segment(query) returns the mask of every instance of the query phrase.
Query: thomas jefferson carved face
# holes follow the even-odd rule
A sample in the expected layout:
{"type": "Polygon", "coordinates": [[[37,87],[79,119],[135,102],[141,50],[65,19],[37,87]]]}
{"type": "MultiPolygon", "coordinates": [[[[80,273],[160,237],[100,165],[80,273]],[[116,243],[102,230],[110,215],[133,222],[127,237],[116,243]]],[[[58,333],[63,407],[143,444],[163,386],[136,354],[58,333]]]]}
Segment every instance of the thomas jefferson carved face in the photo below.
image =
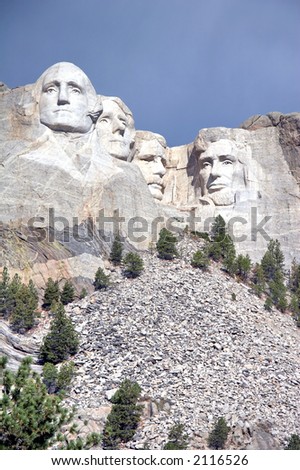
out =
{"type": "Polygon", "coordinates": [[[133,119],[123,111],[119,105],[114,100],[106,99],[103,102],[103,111],[98,121],[97,126],[101,143],[111,156],[124,160],[128,160],[130,156],[135,130],[134,131],[133,119]]]}
{"type": "Polygon", "coordinates": [[[91,129],[93,122],[90,114],[96,102],[97,96],[91,83],[83,71],[76,66],[70,63],[63,62],[54,65],[47,70],[42,76],[42,88],[39,103],[40,119],[41,123],[53,130],[57,131],[81,133],[86,133],[91,129]]]}
{"type": "Polygon", "coordinates": [[[244,179],[243,166],[238,157],[239,152],[237,146],[231,141],[227,139],[222,139],[218,141],[210,144],[207,150],[201,154],[199,159],[200,169],[200,176],[202,196],[208,195],[216,205],[232,205],[235,199],[235,191],[240,188],[242,183],[244,186],[244,179]]]}
{"type": "Polygon", "coordinates": [[[166,173],[165,164],[166,166],[165,153],[166,142],[163,137],[156,134],[151,134],[149,140],[142,140],[139,142],[138,151],[134,158],[134,162],[139,166],[144,177],[148,185],[150,191],[153,197],[158,200],[162,200],[164,188],[163,183],[163,177],[166,173]]]}

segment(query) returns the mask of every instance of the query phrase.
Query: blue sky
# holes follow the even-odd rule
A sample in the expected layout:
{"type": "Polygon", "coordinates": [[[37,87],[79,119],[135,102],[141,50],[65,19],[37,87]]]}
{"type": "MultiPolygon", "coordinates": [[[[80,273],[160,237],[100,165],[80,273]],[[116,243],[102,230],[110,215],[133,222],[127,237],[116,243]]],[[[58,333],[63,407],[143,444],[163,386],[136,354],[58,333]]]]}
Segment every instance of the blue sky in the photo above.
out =
{"type": "Polygon", "coordinates": [[[286,113],[300,111],[300,0],[50,0],[2,0],[0,12],[0,80],[12,87],[35,82],[46,68],[59,61],[73,62],[85,71],[99,94],[120,96],[133,112],[137,129],[146,129],[163,134],[170,146],[193,142],[198,130],[205,127],[238,127],[241,122],[251,115],[279,111],[286,113]]]}

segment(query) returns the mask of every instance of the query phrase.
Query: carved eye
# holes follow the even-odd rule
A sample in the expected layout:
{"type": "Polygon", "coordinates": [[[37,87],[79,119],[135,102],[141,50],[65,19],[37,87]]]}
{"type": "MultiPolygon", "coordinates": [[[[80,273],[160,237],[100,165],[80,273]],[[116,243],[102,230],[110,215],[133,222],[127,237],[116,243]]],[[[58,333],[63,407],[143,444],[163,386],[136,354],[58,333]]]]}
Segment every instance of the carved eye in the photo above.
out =
{"type": "Polygon", "coordinates": [[[105,117],[103,117],[99,119],[99,124],[100,122],[103,123],[108,123],[109,121],[109,119],[105,117]]]}
{"type": "Polygon", "coordinates": [[[71,91],[73,92],[71,93],[77,94],[81,94],[81,90],[78,88],[73,87],[71,91]]]}
{"type": "Polygon", "coordinates": [[[48,88],[44,91],[48,94],[53,94],[57,92],[57,89],[54,87],[50,87],[48,88]]]}
{"type": "Polygon", "coordinates": [[[226,160],[222,163],[225,165],[231,165],[234,163],[230,160],[226,160]]]}
{"type": "Polygon", "coordinates": [[[206,169],[207,169],[211,167],[211,163],[206,161],[202,163],[202,167],[206,169]]]}

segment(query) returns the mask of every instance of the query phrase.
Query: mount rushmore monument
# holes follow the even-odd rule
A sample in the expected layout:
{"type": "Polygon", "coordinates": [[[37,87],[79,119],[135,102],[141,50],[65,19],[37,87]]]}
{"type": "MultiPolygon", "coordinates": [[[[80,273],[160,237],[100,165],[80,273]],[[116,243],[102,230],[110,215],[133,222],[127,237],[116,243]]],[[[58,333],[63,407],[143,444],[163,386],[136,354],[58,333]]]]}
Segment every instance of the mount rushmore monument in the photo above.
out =
{"type": "Polygon", "coordinates": [[[0,102],[1,123],[0,134],[0,191],[1,265],[22,273],[23,278],[33,277],[37,285],[43,285],[46,278],[70,277],[83,281],[93,279],[95,271],[108,255],[115,233],[120,233],[128,247],[144,250],[156,240],[160,229],[165,226],[176,233],[185,229],[203,231],[209,231],[214,216],[221,214],[226,221],[239,253],[248,253],[255,262],[263,255],[270,238],[278,238],[288,264],[295,256],[299,262],[300,218],[300,113],[284,115],[278,112],[254,116],[245,121],[239,128],[209,128],[200,130],[194,142],[170,148],[162,135],[145,130],[136,130],[132,113],[121,98],[98,95],[86,74],[74,64],[63,62],[49,67],[33,84],[13,89],[1,85],[0,102]]]}

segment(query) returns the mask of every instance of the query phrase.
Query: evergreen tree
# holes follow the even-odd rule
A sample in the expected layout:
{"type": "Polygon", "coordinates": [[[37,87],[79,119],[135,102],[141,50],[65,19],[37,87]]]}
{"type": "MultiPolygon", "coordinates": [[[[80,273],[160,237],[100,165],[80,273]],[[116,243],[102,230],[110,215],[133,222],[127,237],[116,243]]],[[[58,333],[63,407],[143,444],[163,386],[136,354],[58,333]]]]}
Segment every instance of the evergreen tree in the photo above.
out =
{"type": "Polygon", "coordinates": [[[255,268],[254,266],[252,277],[251,279],[253,284],[252,283],[252,288],[255,293],[258,297],[261,297],[262,293],[265,291],[266,287],[266,283],[264,273],[262,266],[258,263],[256,263],[255,268]]]}
{"type": "Polygon", "coordinates": [[[71,281],[67,280],[64,285],[64,286],[60,295],[60,300],[64,306],[74,301],[75,297],[75,290],[73,284],[72,285],[71,281]]]}
{"type": "Polygon", "coordinates": [[[178,254],[176,249],[176,245],[177,239],[170,231],[163,227],[160,231],[158,240],[156,246],[158,252],[158,256],[163,259],[170,260],[179,255],[178,254]]]}
{"type": "Polygon", "coordinates": [[[191,261],[191,265],[196,268],[201,268],[199,269],[207,270],[209,265],[209,258],[207,252],[207,250],[203,249],[205,250],[197,250],[194,254],[191,261]]]}
{"type": "Polygon", "coordinates": [[[117,234],[112,245],[112,247],[110,255],[110,260],[114,265],[118,265],[121,264],[122,258],[123,247],[119,234],[117,234]]]}
{"type": "Polygon", "coordinates": [[[218,215],[214,220],[211,232],[212,240],[220,242],[224,240],[226,233],[226,225],[225,221],[221,215],[218,215]]]}
{"type": "Polygon", "coordinates": [[[15,375],[10,372],[5,370],[4,375],[4,392],[1,400],[2,410],[0,429],[0,450],[34,450],[47,449],[55,437],[61,426],[67,422],[70,418],[68,411],[61,406],[59,397],[48,395],[46,388],[38,374],[32,372],[30,368],[31,358],[25,358],[15,375]]]}
{"type": "Polygon", "coordinates": [[[6,318],[7,318],[9,313],[8,314],[9,307],[8,302],[9,304],[9,293],[10,277],[6,265],[3,269],[2,274],[2,278],[0,282],[0,315],[5,317],[6,318]]]}
{"type": "Polygon", "coordinates": [[[212,241],[208,246],[208,253],[209,257],[213,259],[216,262],[220,261],[222,259],[223,253],[222,247],[219,241],[212,241]]]}
{"type": "Polygon", "coordinates": [[[229,235],[225,235],[223,239],[219,243],[221,247],[221,249],[223,260],[223,268],[233,277],[236,272],[236,252],[234,244],[230,236],[229,235]]]}
{"type": "Polygon", "coordinates": [[[187,449],[188,441],[188,435],[184,433],[184,425],[180,423],[176,423],[171,429],[168,436],[168,442],[164,445],[163,449],[166,450],[183,450],[187,449]]]}
{"type": "Polygon", "coordinates": [[[74,362],[71,361],[66,363],[61,366],[59,370],[57,368],[54,364],[50,363],[45,363],[43,367],[43,383],[47,386],[48,393],[52,394],[64,391],[69,387],[74,376],[74,362]]]}
{"type": "Polygon", "coordinates": [[[88,293],[86,289],[87,288],[82,288],[79,295],[79,299],[83,299],[84,298],[88,295],[88,293]]]}
{"type": "Polygon", "coordinates": [[[284,449],[287,450],[300,450],[300,436],[297,434],[292,434],[290,438],[286,448],[284,449]]]}
{"type": "Polygon", "coordinates": [[[104,449],[117,449],[119,445],[132,439],[138,426],[142,411],[142,406],[136,404],[140,394],[141,390],[139,385],[135,382],[125,379],[120,386],[120,387],[111,400],[113,404],[111,411],[107,418],[103,433],[103,439],[102,443],[104,449]]]}
{"type": "Polygon", "coordinates": [[[104,289],[108,287],[110,282],[110,276],[105,274],[104,270],[103,269],[99,267],[95,275],[94,286],[96,290],[104,289]]]}
{"type": "Polygon", "coordinates": [[[295,257],[292,262],[290,275],[289,286],[290,290],[294,293],[296,293],[298,290],[300,293],[300,264],[297,263],[295,257]]]}
{"type": "Polygon", "coordinates": [[[18,295],[18,291],[19,291],[22,285],[21,279],[19,275],[15,274],[12,280],[9,285],[8,290],[8,295],[6,309],[7,316],[10,316],[13,312],[16,306],[17,299],[18,295]]]}
{"type": "Polygon", "coordinates": [[[49,333],[44,337],[42,345],[40,349],[40,358],[43,363],[48,362],[56,364],[69,358],[70,355],[74,355],[78,351],[79,342],[78,335],[74,328],[72,321],[65,313],[63,305],[61,303],[54,315],[53,321],[51,323],[49,333]]]}
{"type": "Polygon", "coordinates": [[[46,309],[50,309],[51,305],[53,301],[59,302],[60,298],[60,291],[58,281],[54,281],[52,278],[48,278],[45,289],[43,301],[43,307],[46,309]]]}
{"type": "Polygon", "coordinates": [[[268,245],[267,250],[261,261],[261,265],[264,273],[265,278],[268,282],[274,280],[276,274],[281,273],[283,276],[284,256],[281,250],[279,240],[270,240],[268,245]]]}
{"type": "Polygon", "coordinates": [[[239,277],[245,281],[247,280],[251,269],[251,264],[252,266],[251,260],[248,254],[245,256],[241,254],[237,256],[235,263],[236,267],[235,269],[236,273],[239,277]]]}
{"type": "Polygon", "coordinates": [[[42,373],[43,378],[43,382],[45,385],[49,394],[53,394],[57,392],[57,383],[58,371],[55,365],[48,362],[44,364],[43,369],[43,375],[42,373]]]}
{"type": "Polygon", "coordinates": [[[272,310],[273,303],[271,298],[269,297],[267,297],[265,302],[264,305],[265,310],[270,311],[272,310]]]}
{"type": "Polygon", "coordinates": [[[126,254],[123,260],[124,266],[124,275],[127,277],[135,278],[139,276],[143,270],[144,266],[142,258],[136,253],[132,252],[126,254]]]}
{"type": "Polygon", "coordinates": [[[70,386],[73,378],[75,374],[75,365],[73,361],[71,361],[64,364],[62,364],[59,370],[57,378],[57,390],[59,391],[63,391],[67,390],[70,386]]]}
{"type": "Polygon", "coordinates": [[[209,435],[208,442],[209,448],[218,450],[219,449],[224,449],[225,445],[230,429],[227,425],[226,420],[222,417],[217,420],[213,429],[209,435]]]}
{"type": "Polygon", "coordinates": [[[13,312],[11,316],[11,326],[13,330],[20,333],[28,330],[34,326],[37,315],[38,300],[37,293],[34,287],[32,282],[27,286],[24,284],[21,285],[16,293],[15,302],[15,306],[13,312]]]}
{"type": "Polygon", "coordinates": [[[74,424],[68,429],[65,424],[71,424],[74,410],[69,411],[61,405],[62,396],[58,395],[50,395],[38,374],[31,371],[31,357],[23,360],[16,374],[6,370],[6,361],[1,358],[0,367],[4,368],[3,379],[3,395],[0,401],[1,414],[0,429],[0,450],[44,450],[55,444],[62,450],[72,449],[76,450],[89,448],[100,442],[100,435],[95,433],[88,435],[85,440],[78,438],[69,440],[68,436],[74,436],[77,432],[74,424]],[[59,432],[64,429],[64,436],[59,432]]]}
{"type": "Polygon", "coordinates": [[[270,281],[269,284],[269,294],[271,299],[273,303],[277,308],[283,312],[285,311],[288,305],[286,298],[286,288],[283,281],[283,277],[281,273],[277,271],[274,276],[274,280],[270,281]]]}

